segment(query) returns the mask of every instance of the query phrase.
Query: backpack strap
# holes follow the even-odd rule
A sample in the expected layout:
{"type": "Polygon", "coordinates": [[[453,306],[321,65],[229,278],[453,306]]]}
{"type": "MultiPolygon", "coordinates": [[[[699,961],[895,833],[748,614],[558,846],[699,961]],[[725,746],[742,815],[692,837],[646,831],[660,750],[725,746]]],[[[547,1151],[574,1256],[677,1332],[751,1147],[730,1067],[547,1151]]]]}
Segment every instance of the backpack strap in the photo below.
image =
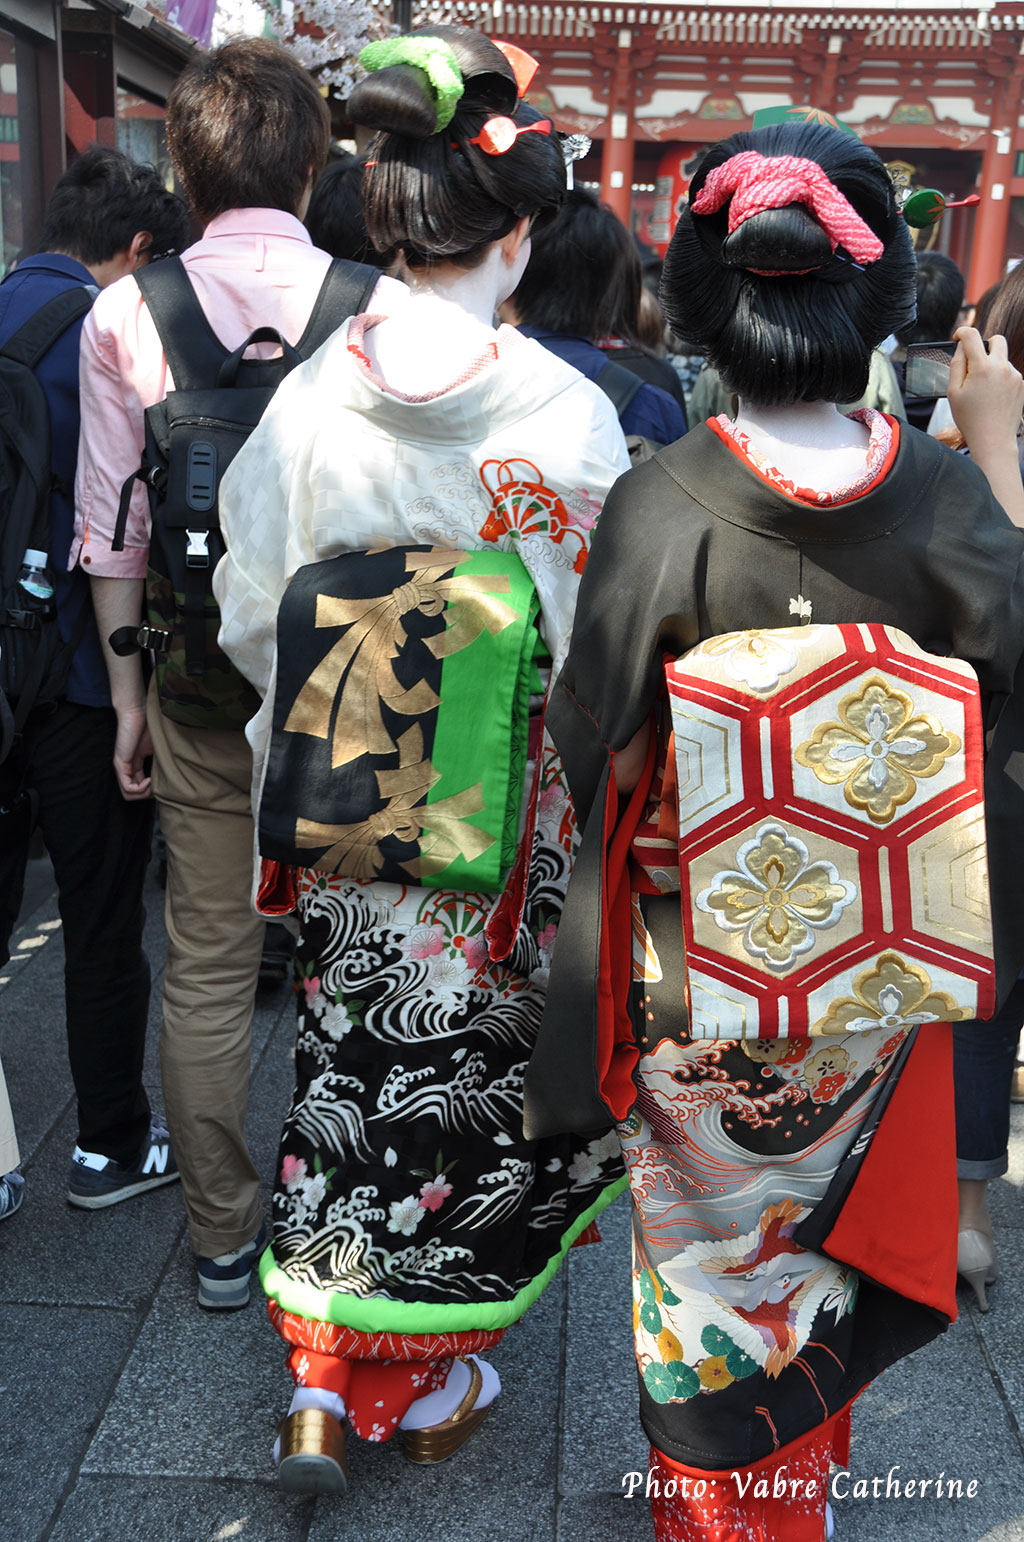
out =
{"type": "MultiPolygon", "coordinates": [[[[35,652],[20,689],[18,698],[9,727],[12,740],[20,736],[47,674],[47,661],[45,648],[39,647],[35,652]]],[[[63,693],[74,654],[83,638],[91,609],[88,601],[83,601],[68,639],[61,647],[52,663],[51,677],[59,681],[58,694],[63,693]]],[[[6,752],[0,753],[0,762],[4,757],[6,752]]]]}
{"type": "Polygon", "coordinates": [[[98,291],[95,286],[78,285],[60,293],[38,309],[7,341],[0,349],[0,356],[7,357],[29,369],[33,370],[58,339],[75,322],[84,316],[91,307],[98,291]]]}
{"type": "Polygon", "coordinates": [[[380,270],[369,265],[356,263],[343,259],[334,259],[328,269],[306,327],[296,346],[303,359],[309,358],[348,318],[364,311],[381,276],[380,270]]]}
{"type": "Polygon", "coordinates": [[[133,276],[140,289],[160,338],[176,391],[199,390],[214,386],[221,366],[230,353],[213,331],[180,257],[165,259],[137,270],[133,276]]]}
{"type": "Polygon", "coordinates": [[[610,399],[620,419],[631,403],[643,384],[639,376],[616,362],[608,360],[595,378],[595,382],[610,399]]]}

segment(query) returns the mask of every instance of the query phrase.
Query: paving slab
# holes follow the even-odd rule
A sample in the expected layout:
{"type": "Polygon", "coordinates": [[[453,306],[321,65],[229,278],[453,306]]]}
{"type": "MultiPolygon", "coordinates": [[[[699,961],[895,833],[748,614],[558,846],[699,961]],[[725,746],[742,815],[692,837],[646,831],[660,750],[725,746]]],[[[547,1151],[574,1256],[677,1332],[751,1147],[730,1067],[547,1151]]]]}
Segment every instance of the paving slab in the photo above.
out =
{"type": "Polygon", "coordinates": [[[284,1357],[258,1301],[238,1313],[203,1313],[196,1307],[194,1270],[184,1243],[175,1254],[160,1291],[148,1314],[83,1463],[83,1472],[98,1475],[202,1477],[270,1481],[269,1448],[276,1420],[280,1417],[284,1357]]]}
{"type": "MultiPolygon", "coordinates": [[[[290,1394],[283,1349],[267,1320],[263,1294],[255,1282],[251,1305],[243,1312],[209,1313],[197,1308],[195,1268],[185,1235],[180,1195],[171,1188],[114,1209],[140,1215],[167,1193],[171,1198],[178,1228],[172,1248],[164,1248],[165,1273],[130,1362],[113,1397],[86,1463],[88,1472],[171,1474],[272,1481],[268,1454],[276,1423],[286,1409],[290,1394]],[[160,1419],[147,1419],[145,1411],[159,1400],[160,1419]]],[[[279,1024],[259,1062],[252,1086],[248,1131],[253,1158],[269,1193],[282,1117],[290,1088],[292,1027],[288,1018],[279,1024]]]]}
{"type": "Polygon", "coordinates": [[[24,1205],[16,1217],[5,1223],[0,1239],[0,1300],[50,1304],[56,1306],[87,1305],[121,1310],[147,1308],[184,1229],[184,1216],[178,1184],[169,1185],[125,1203],[93,1212],[69,1206],[66,1197],[68,1170],[78,1126],[68,1107],[59,1122],[25,1164],[26,1184],[24,1205]]]}
{"type": "MultiPolygon", "coordinates": [[[[985,1315],[972,1306],[971,1320],[986,1357],[988,1374],[999,1388],[1004,1399],[1020,1445],[1024,1447],[1024,1304],[1021,1283],[1024,1278],[1024,1233],[1019,1229],[996,1226],[996,1237],[1001,1269],[1000,1279],[988,1291],[989,1312],[985,1315]]],[[[1024,1516],[1024,1481],[1022,1481],[1020,1510],[1024,1516]]]]}
{"type": "Polygon", "coordinates": [[[82,1477],[75,1485],[47,1542],[127,1542],[131,1539],[143,1539],[147,1542],[305,1542],[314,1501],[280,1494],[251,1484],[171,1480],[159,1481],[82,1477]]]}
{"type": "Polygon", "coordinates": [[[635,1470],[647,1471],[649,1444],[640,1425],[632,1328],[631,1271],[631,1213],[629,1195],[622,1195],[598,1219],[603,1242],[571,1251],[569,1262],[569,1298],[566,1335],[565,1432],[560,1473],[560,1490],[563,1495],[595,1491],[621,1495],[623,1475],[635,1470]]]}
{"type": "Polygon", "coordinates": [[[3,1431],[3,1459],[0,1463],[0,1534],[6,1542],[32,1542],[42,1537],[89,1445],[95,1427],[131,1349],[142,1320],[140,1313],[66,1308],[58,1318],[50,1308],[14,1304],[0,1286],[0,1427],[3,1431]]]}
{"type": "Polygon", "coordinates": [[[630,1501],[620,1495],[575,1493],[562,1500],[559,1509],[556,1542],[652,1542],[654,1531],[648,1503],[636,1494],[630,1501]]]}
{"type": "Polygon", "coordinates": [[[1007,1403],[988,1371],[974,1313],[969,1307],[947,1333],[889,1370],[862,1394],[853,1411],[850,1485],[841,1479],[835,1504],[837,1535],[843,1542],[888,1542],[889,1538],[922,1539],[984,1538],[995,1526],[1019,1528],[1006,1534],[1024,1540],[1024,1448],[1007,1403]],[[889,1497],[854,1498],[855,1481],[880,1479],[882,1492],[892,1468],[894,1482],[959,1479],[965,1491],[972,1480],[977,1486],[976,1497],[934,1499],[892,1491],[889,1497]]]}

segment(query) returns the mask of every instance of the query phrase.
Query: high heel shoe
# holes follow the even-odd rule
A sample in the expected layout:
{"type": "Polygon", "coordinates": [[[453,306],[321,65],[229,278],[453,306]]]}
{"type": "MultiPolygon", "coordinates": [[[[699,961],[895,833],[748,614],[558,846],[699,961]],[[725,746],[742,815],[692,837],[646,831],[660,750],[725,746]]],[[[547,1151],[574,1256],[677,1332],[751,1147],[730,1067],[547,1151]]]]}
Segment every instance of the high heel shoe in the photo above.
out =
{"type": "Polygon", "coordinates": [[[344,1429],[338,1419],[324,1410],[310,1407],[299,1409],[289,1414],[281,1423],[278,1431],[280,1442],[278,1477],[280,1487],[287,1492],[344,1495],[348,1485],[344,1429]]]}
{"type": "Polygon", "coordinates": [[[983,1231],[970,1228],[958,1231],[957,1274],[974,1290],[980,1310],[984,1313],[989,1310],[985,1288],[995,1282],[999,1272],[998,1261],[993,1239],[983,1231]]]}
{"type": "Polygon", "coordinates": [[[415,1430],[403,1430],[402,1435],[404,1453],[407,1459],[418,1464],[431,1464],[446,1460],[465,1443],[481,1425],[493,1404],[477,1409],[475,1405],[482,1389],[483,1381],[481,1372],[475,1361],[467,1361],[471,1375],[469,1388],[456,1410],[442,1423],[415,1430]]]}

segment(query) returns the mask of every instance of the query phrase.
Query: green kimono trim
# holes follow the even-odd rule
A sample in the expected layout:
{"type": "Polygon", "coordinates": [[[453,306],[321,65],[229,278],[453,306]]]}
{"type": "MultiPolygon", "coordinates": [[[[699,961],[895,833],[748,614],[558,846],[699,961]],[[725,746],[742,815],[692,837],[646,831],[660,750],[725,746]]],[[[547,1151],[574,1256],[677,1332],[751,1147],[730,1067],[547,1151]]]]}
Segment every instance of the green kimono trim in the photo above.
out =
{"type": "Polygon", "coordinates": [[[539,1273],[510,1300],[459,1304],[404,1302],[378,1297],[360,1298],[342,1291],[329,1291],[292,1281],[276,1263],[271,1245],[262,1254],[259,1267],[263,1289],[283,1310],[311,1320],[331,1323],[365,1333],[399,1333],[411,1335],[443,1334],[505,1328],[518,1320],[552,1281],[574,1241],[607,1206],[628,1188],[628,1177],[623,1175],[604,1190],[592,1206],[574,1221],[563,1236],[558,1252],[539,1273]]]}

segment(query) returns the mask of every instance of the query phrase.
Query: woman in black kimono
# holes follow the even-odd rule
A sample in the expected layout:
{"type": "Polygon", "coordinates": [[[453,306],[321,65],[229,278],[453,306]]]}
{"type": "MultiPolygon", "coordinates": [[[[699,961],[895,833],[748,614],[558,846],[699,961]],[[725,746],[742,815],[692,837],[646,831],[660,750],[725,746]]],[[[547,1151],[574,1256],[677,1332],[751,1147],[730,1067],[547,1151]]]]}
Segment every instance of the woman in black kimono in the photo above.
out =
{"type": "MultiPolygon", "coordinates": [[[[542,1033],[527,1077],[527,1132],[618,1127],[630,1173],[634,1210],[634,1318],[642,1419],[652,1442],[654,1516],[659,1542],[731,1538],[816,1542],[825,1534],[828,1461],[846,1459],[850,1403],[879,1371],[941,1332],[955,1312],[956,1202],[948,998],[890,962],[855,980],[856,999],[809,1037],[729,1037],[691,1036],[687,1020],[677,831],[666,834],[665,806],[679,807],[680,760],[669,755],[663,662],[711,639],[736,681],[788,669],[807,622],[899,627],[919,649],[969,662],[977,673],[990,731],[985,783],[996,972],[1004,995],[1020,967],[1021,793],[1005,770],[1021,728],[1012,692],[1024,645],[1024,538],[996,505],[978,468],[879,412],[841,416],[831,404],[863,393],[872,348],[914,314],[914,256],[886,170],[874,152],[836,126],[788,124],[734,137],[711,149],[696,173],[666,261],[661,297],[671,328],[719,369],[741,403],[736,421],[713,419],[619,480],[607,501],[583,580],[571,648],[547,714],[585,831],[559,931],[542,1033]]],[[[745,934],[762,954],[832,922],[795,898],[788,851],[763,863],[770,892],[745,934]]],[[[879,755],[897,779],[922,746],[877,713],[840,757],[879,755]]],[[[751,906],[751,885],[719,906],[727,930],[729,904],[751,906]]],[[[886,778],[864,759],[869,797],[886,778]]],[[[708,890],[694,902],[709,911],[720,897],[708,890]]]]}

